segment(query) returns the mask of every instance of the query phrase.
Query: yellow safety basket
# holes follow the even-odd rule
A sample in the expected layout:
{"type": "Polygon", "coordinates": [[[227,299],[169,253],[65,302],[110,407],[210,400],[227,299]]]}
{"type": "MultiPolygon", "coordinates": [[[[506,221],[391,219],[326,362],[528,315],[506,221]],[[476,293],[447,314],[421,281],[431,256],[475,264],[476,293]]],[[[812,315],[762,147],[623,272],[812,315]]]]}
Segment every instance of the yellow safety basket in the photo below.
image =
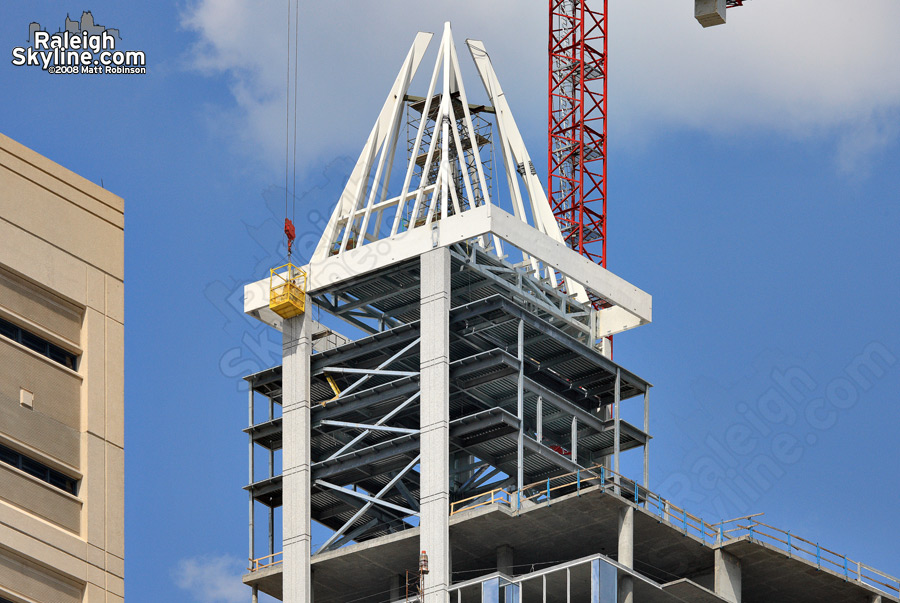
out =
{"type": "Polygon", "coordinates": [[[291,318],[302,314],[305,310],[305,304],[307,281],[307,274],[300,268],[290,263],[286,264],[270,270],[270,297],[269,308],[284,319],[291,318]]]}

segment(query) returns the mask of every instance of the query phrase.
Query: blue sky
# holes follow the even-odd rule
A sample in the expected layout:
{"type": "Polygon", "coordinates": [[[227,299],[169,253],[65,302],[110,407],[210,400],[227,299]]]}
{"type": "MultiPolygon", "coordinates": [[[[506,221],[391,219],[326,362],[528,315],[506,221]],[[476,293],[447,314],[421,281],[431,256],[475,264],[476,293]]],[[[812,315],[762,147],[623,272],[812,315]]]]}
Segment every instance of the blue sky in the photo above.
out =
{"type": "MultiPolygon", "coordinates": [[[[897,576],[900,571],[893,540],[882,535],[897,531],[900,477],[896,431],[900,393],[900,252],[900,82],[897,2],[874,0],[855,13],[838,0],[754,1],[729,13],[728,26],[703,31],[693,19],[690,0],[636,3],[611,0],[609,214],[609,268],[654,295],[654,323],[616,338],[616,360],[653,382],[651,486],[709,521],[764,511],[768,522],[897,576]],[[878,358],[882,371],[858,377],[852,367],[863,354],[878,358]],[[727,433],[749,433],[751,449],[727,452],[727,433]],[[731,497],[761,465],[750,496],[731,497]],[[789,440],[796,455],[777,455],[772,443],[789,440]]],[[[52,29],[90,9],[99,23],[119,28],[124,47],[147,51],[147,76],[51,76],[36,69],[0,64],[0,131],[126,199],[126,590],[129,601],[231,602],[250,597],[236,579],[246,555],[246,396],[239,377],[277,362],[281,339],[240,315],[240,284],[260,278],[278,261],[284,192],[285,3],[214,0],[137,4],[96,0],[91,5],[62,2],[6,3],[0,29],[0,50],[25,44],[31,20],[52,29]]],[[[484,39],[533,157],[542,163],[546,144],[546,18],[543,6],[527,8],[511,0],[490,3],[346,0],[302,9],[297,216],[330,212],[416,30],[438,31],[451,18],[458,45],[467,37],[484,39]]],[[[317,238],[316,226],[298,221],[299,235],[317,238]]]]}

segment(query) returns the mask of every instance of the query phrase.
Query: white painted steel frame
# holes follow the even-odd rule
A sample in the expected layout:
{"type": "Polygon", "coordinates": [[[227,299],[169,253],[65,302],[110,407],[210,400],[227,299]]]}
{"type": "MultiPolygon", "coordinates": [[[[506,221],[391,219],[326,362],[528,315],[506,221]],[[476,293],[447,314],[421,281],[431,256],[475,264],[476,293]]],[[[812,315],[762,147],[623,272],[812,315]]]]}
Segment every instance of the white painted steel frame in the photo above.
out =
{"type": "MultiPolygon", "coordinates": [[[[519,220],[496,206],[484,205],[440,221],[430,230],[418,228],[392,238],[384,239],[374,245],[348,251],[340,256],[332,256],[320,262],[311,262],[305,269],[309,276],[309,291],[314,291],[369,272],[381,270],[398,263],[415,258],[430,249],[478,239],[486,235],[494,235],[581,284],[611,306],[597,311],[597,337],[618,333],[652,321],[652,297],[642,290],[519,220]]],[[[245,312],[279,329],[282,321],[268,308],[269,278],[245,286],[245,312]]]]}

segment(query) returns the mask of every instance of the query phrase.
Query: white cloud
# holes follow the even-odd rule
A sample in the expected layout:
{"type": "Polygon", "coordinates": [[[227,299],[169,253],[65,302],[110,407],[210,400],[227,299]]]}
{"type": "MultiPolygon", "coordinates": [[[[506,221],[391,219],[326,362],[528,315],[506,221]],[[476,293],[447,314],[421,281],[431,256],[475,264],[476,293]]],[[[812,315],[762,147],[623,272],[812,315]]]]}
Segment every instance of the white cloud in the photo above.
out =
{"type": "Polygon", "coordinates": [[[243,564],[239,559],[229,556],[223,556],[215,557],[208,556],[182,559],[173,573],[176,585],[180,588],[190,592],[194,600],[200,603],[244,603],[248,598],[248,589],[242,582],[243,564]]]}
{"type": "MultiPolygon", "coordinates": [[[[621,146],[633,141],[650,140],[659,129],[686,128],[720,134],[779,132],[793,137],[828,136],[837,141],[836,160],[845,169],[894,141],[899,133],[882,116],[900,106],[900,72],[891,64],[900,53],[900,38],[892,29],[900,20],[900,4],[894,0],[872,0],[858,5],[840,0],[755,1],[729,12],[729,24],[704,30],[693,20],[691,0],[647,0],[643,2],[610,1],[610,130],[621,146]]],[[[546,103],[546,4],[506,0],[481,1],[346,0],[315,4],[301,3],[300,122],[300,158],[357,153],[417,29],[439,31],[444,20],[452,20],[458,44],[467,37],[484,39],[523,130],[544,130],[546,103]]],[[[274,166],[284,162],[285,87],[287,46],[287,1],[267,3],[244,0],[195,0],[183,14],[183,25],[198,34],[192,65],[205,72],[228,75],[232,94],[231,105],[222,104],[215,118],[274,166]]]]}

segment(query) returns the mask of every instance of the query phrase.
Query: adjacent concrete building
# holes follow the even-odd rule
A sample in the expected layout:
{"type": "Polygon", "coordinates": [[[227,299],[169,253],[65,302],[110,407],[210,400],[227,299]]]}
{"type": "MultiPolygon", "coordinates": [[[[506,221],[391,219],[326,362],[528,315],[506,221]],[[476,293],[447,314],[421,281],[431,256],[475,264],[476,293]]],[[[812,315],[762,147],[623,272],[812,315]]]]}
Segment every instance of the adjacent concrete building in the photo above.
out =
{"type": "Polygon", "coordinates": [[[0,601],[7,603],[115,603],[123,601],[124,551],[123,485],[124,481],[124,293],[124,200],[7,137],[0,134],[0,601]]]}

